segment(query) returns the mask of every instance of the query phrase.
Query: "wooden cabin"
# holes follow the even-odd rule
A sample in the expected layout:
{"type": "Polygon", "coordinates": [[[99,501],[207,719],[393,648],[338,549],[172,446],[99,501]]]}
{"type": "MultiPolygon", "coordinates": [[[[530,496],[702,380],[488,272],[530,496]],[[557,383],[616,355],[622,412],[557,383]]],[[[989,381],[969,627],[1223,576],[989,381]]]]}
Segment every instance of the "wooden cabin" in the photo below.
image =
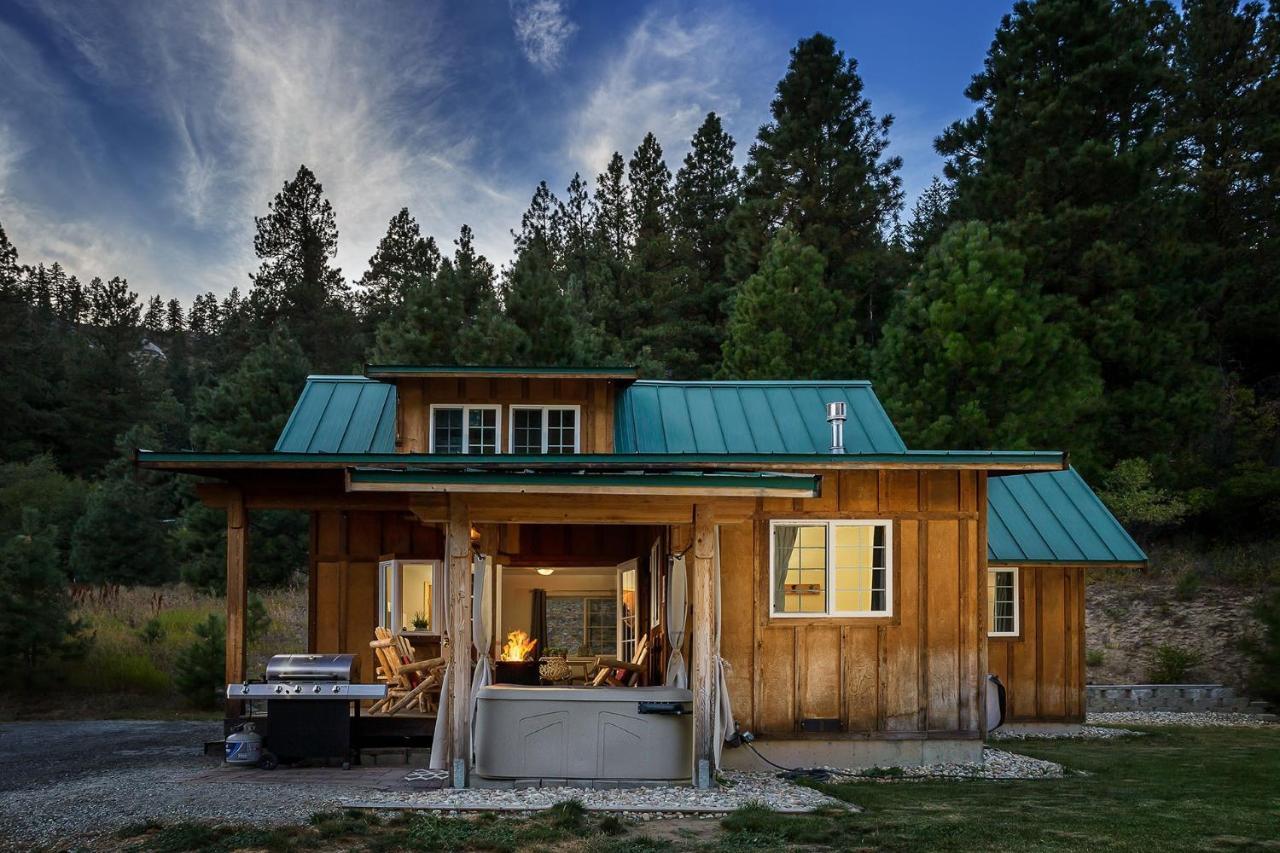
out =
{"type": "MultiPolygon", "coordinates": [[[[759,752],[781,765],[904,763],[978,759],[988,725],[985,697],[988,672],[1008,684],[1010,720],[1079,721],[1083,715],[1083,570],[1090,565],[1136,566],[1146,559],[1058,451],[913,450],[906,447],[866,381],[668,382],[639,380],[632,369],[368,366],[364,376],[310,376],[274,450],[268,453],[137,452],[138,466],[202,476],[201,499],[227,511],[228,683],[245,679],[246,566],[251,554],[248,520],[256,509],[297,509],[311,513],[308,650],[363,655],[366,681],[375,670],[368,643],[379,626],[405,637],[425,654],[444,652],[452,672],[446,738],[432,747],[465,766],[470,725],[469,675],[476,662],[495,655],[509,631],[524,631],[587,678],[591,660],[604,651],[626,661],[645,646],[642,681],[662,685],[678,656],[690,664],[696,756],[705,783],[716,760],[716,711],[722,670],[736,729],[756,734],[759,752]],[[491,648],[447,639],[472,637],[472,565],[477,558],[491,564],[491,648]],[[689,619],[682,637],[667,624],[675,561],[688,570],[689,619]]],[[[729,749],[718,760],[725,766],[754,766],[753,752],[729,749]]]]}

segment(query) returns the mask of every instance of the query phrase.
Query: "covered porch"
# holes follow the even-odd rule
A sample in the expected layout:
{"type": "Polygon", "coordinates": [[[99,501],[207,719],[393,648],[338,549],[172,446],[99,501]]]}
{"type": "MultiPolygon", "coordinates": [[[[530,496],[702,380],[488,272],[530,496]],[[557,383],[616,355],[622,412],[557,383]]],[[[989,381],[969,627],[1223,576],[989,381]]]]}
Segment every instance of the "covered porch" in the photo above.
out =
{"type": "MultiPolygon", "coordinates": [[[[308,652],[347,651],[364,655],[363,680],[373,681],[375,663],[368,648],[374,628],[384,623],[401,632],[414,614],[412,645],[444,659],[446,672],[439,713],[362,717],[362,727],[391,737],[394,731],[432,740],[432,766],[447,769],[452,785],[463,788],[472,781],[474,689],[492,679],[493,662],[510,627],[524,627],[529,604],[516,601],[518,576],[549,568],[583,589],[601,588],[602,570],[631,571],[632,627],[623,631],[620,606],[617,648],[623,660],[642,636],[651,649],[640,684],[686,683],[692,694],[693,754],[688,777],[697,786],[710,787],[716,768],[717,710],[721,689],[721,662],[718,651],[717,524],[737,524],[751,517],[761,499],[814,497],[819,491],[818,477],[804,475],[745,473],[611,473],[604,475],[349,469],[337,471],[240,475],[200,486],[202,500],[227,512],[227,683],[234,684],[259,674],[246,672],[247,572],[251,558],[249,519],[257,509],[297,509],[312,513],[308,652]],[[398,612],[387,613],[389,594],[385,571],[390,561],[433,564],[428,605],[422,594],[405,595],[398,612]],[[668,611],[674,562],[679,559],[688,621],[674,649],[668,611]],[[672,665],[688,671],[683,677],[673,674],[672,665]]],[[[228,700],[227,720],[239,719],[244,710],[238,701],[228,700]]],[[[580,664],[600,649],[587,647],[580,664]]]]}

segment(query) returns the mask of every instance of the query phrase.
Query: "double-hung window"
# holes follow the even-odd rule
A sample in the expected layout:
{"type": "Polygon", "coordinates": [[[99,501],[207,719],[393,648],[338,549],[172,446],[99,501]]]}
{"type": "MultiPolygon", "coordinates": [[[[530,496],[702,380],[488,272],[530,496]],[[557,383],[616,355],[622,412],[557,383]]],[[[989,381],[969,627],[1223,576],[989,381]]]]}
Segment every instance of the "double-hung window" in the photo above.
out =
{"type": "Polygon", "coordinates": [[[891,523],[887,521],[833,521],[800,520],[770,522],[770,613],[776,617],[829,616],[886,616],[892,614],[891,523]]]}
{"type": "Polygon", "coordinates": [[[443,592],[444,581],[443,562],[431,560],[412,560],[384,557],[379,563],[379,625],[396,633],[441,633],[444,601],[443,592]]]}
{"type": "Polygon", "coordinates": [[[551,406],[545,407],[523,406],[511,406],[511,433],[510,444],[512,453],[528,455],[549,454],[569,454],[578,452],[578,408],[574,406],[551,406]]]}
{"type": "Polygon", "coordinates": [[[500,453],[500,406],[442,406],[432,405],[431,410],[431,433],[430,452],[444,454],[469,454],[489,455],[500,453]]]}
{"type": "Polygon", "coordinates": [[[988,635],[993,637],[1008,636],[1018,636],[1020,629],[1019,620],[1018,569],[1014,567],[1005,568],[1001,567],[988,569],[988,635]]]}

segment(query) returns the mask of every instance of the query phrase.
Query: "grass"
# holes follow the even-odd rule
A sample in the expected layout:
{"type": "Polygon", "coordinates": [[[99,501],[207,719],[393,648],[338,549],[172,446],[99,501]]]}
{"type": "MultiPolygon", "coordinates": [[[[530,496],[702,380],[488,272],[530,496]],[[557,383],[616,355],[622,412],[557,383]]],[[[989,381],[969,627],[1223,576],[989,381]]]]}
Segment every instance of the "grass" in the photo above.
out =
{"type": "Polygon", "coordinates": [[[549,850],[591,853],[669,853],[680,849],[711,853],[775,849],[922,851],[946,850],[1117,851],[1186,850],[1219,851],[1280,850],[1280,728],[1265,729],[1151,729],[1144,737],[1106,741],[1024,741],[1013,747],[1019,752],[1062,763],[1073,772],[1063,779],[1009,782],[880,780],[814,787],[864,808],[860,814],[836,809],[805,815],[783,815],[755,806],[739,809],[716,825],[699,822],[705,832],[663,826],[663,822],[633,823],[586,812],[578,802],[566,802],[531,817],[450,817],[432,812],[386,816],[357,810],[317,814],[307,827],[275,830],[181,824],[139,824],[118,833],[121,849],[149,853],[246,850],[289,851],[484,851],[549,850]]]}

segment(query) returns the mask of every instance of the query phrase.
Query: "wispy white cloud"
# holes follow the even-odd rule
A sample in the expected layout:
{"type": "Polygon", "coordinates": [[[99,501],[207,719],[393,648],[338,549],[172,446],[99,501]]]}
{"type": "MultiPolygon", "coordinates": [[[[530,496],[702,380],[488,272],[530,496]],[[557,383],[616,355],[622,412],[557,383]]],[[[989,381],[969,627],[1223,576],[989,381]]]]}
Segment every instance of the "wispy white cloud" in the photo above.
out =
{"type": "Polygon", "coordinates": [[[654,10],[645,15],[628,35],[618,55],[608,63],[569,126],[567,144],[569,160],[592,176],[602,169],[614,151],[629,153],[649,130],[662,142],[668,164],[674,171],[691,138],[708,111],[718,112],[738,141],[741,156],[764,111],[777,70],[771,65],[772,53],[779,53],[778,68],[785,62],[785,53],[770,47],[750,17],[730,11],[692,16],[654,10]]]}
{"type": "Polygon", "coordinates": [[[257,261],[252,256],[253,219],[303,162],[317,174],[335,208],[340,234],[337,263],[349,278],[358,278],[394,212],[406,204],[424,226],[446,245],[464,220],[475,228],[479,248],[502,262],[510,251],[508,229],[523,196],[477,170],[475,144],[464,117],[442,113],[437,104],[452,85],[453,41],[443,30],[438,7],[416,6],[411,22],[384,6],[362,6],[334,14],[312,14],[313,7],[288,3],[248,4],[229,2],[173,4],[165,16],[142,6],[83,7],[74,15],[52,0],[39,8],[76,53],[76,74],[98,86],[137,100],[169,134],[164,182],[150,202],[170,211],[174,226],[197,234],[204,251],[152,241],[126,240],[132,262],[105,251],[109,241],[89,240],[72,252],[77,236],[70,228],[98,224],[106,234],[121,211],[101,212],[79,223],[63,220],[41,237],[39,204],[23,211],[31,240],[22,253],[83,264],[83,275],[126,270],[140,290],[181,294],[246,286],[257,261]],[[59,228],[69,236],[53,240],[59,228]]]}
{"type": "Polygon", "coordinates": [[[545,72],[553,71],[559,66],[566,44],[577,30],[577,26],[569,19],[563,4],[558,0],[510,0],[515,36],[525,57],[532,64],[545,72]]]}

